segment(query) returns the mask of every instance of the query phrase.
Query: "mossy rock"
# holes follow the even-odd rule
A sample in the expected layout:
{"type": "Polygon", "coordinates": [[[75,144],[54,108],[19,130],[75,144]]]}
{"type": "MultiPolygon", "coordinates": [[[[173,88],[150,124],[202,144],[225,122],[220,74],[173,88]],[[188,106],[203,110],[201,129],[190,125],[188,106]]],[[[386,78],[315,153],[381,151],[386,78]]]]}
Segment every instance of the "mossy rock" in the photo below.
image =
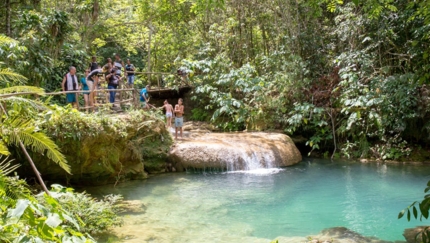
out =
{"type": "MultiPolygon", "coordinates": [[[[45,121],[41,122],[41,126],[60,148],[72,169],[72,175],[66,173],[57,165],[51,162],[42,156],[34,154],[34,159],[44,179],[54,182],[63,182],[75,184],[99,184],[114,183],[120,180],[147,178],[147,172],[154,173],[163,171],[165,162],[171,145],[173,141],[171,136],[166,128],[161,114],[138,110],[119,115],[87,114],[81,113],[74,110],[58,109],[45,121]]],[[[23,171],[32,172],[24,164],[23,171]]]]}

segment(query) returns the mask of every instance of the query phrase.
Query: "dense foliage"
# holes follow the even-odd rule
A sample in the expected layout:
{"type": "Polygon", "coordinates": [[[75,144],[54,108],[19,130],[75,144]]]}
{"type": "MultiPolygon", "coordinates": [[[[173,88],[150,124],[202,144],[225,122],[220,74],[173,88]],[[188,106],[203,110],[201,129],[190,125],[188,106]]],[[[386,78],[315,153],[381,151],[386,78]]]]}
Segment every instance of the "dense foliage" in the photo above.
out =
{"type": "MultiPolygon", "coordinates": [[[[116,0],[62,1],[41,0],[37,1],[22,1],[17,4],[6,1],[4,10],[4,33],[17,41],[0,48],[4,65],[28,78],[30,84],[53,90],[59,89],[59,83],[68,66],[75,65],[80,72],[89,64],[89,55],[96,55],[100,64],[117,52],[124,59],[129,57],[138,69],[174,73],[179,66],[188,73],[188,78],[195,84],[193,119],[211,121],[224,130],[250,130],[281,129],[290,134],[305,136],[311,149],[336,156],[387,159],[400,159],[410,155],[416,144],[427,147],[430,141],[429,104],[429,28],[430,17],[427,1],[413,2],[403,0],[387,1],[347,1],[315,0],[298,2],[245,0],[223,1],[192,0],[182,1],[120,1],[116,0]]],[[[138,75],[138,83],[155,82],[147,75],[138,75]]],[[[165,75],[163,80],[168,86],[175,79],[173,75],[165,75]]]]}
{"type": "MultiPolygon", "coordinates": [[[[295,2],[273,0],[261,1],[251,0],[211,1],[205,0],[143,1],[127,0],[53,1],[49,0],[12,2],[8,0],[1,11],[4,18],[4,33],[17,41],[0,47],[1,64],[28,78],[28,83],[50,91],[58,89],[61,78],[69,65],[77,65],[79,73],[90,62],[89,57],[96,54],[101,65],[116,52],[124,59],[129,58],[141,70],[175,73],[179,67],[188,72],[189,78],[195,85],[194,96],[196,104],[191,119],[209,120],[224,130],[244,130],[281,129],[288,133],[307,137],[309,148],[337,156],[385,159],[400,159],[410,155],[415,143],[427,148],[430,142],[429,93],[427,86],[430,76],[429,7],[427,1],[412,2],[404,0],[386,1],[352,1],[318,0],[295,2]]],[[[155,76],[138,75],[138,84],[154,82],[155,76]]],[[[163,80],[168,86],[175,79],[173,75],[165,75],[163,80]]],[[[65,101],[56,98],[59,103],[65,101]]]]}
{"type": "MultiPolygon", "coordinates": [[[[131,141],[132,157],[140,161],[144,156],[162,159],[165,149],[158,141],[172,142],[167,138],[139,140],[135,135],[140,132],[153,129],[151,122],[160,122],[156,114],[136,130],[130,129],[125,120],[116,122],[101,115],[84,115],[70,109],[63,109],[51,104],[64,104],[64,96],[35,100],[28,97],[9,97],[9,93],[22,92],[41,95],[46,91],[59,90],[62,77],[71,65],[77,66],[79,78],[94,54],[101,65],[118,53],[123,59],[130,58],[139,71],[165,72],[163,79],[164,85],[176,87],[178,78],[174,74],[179,67],[188,74],[187,79],[194,85],[192,119],[210,121],[225,131],[248,130],[281,130],[291,135],[305,137],[310,150],[334,157],[389,159],[403,159],[413,155],[423,153],[418,159],[428,158],[427,150],[430,145],[430,12],[430,1],[384,0],[343,1],[336,0],[283,1],[279,0],[232,0],[228,1],[198,0],[71,0],[4,0],[0,12],[0,154],[8,155],[16,149],[29,150],[35,158],[45,155],[62,167],[61,172],[73,170],[66,161],[69,152],[78,158],[76,162],[82,165],[95,165],[102,155],[103,170],[114,172],[123,165],[118,154],[127,148],[118,146],[95,155],[82,148],[81,140],[109,147],[111,141],[131,141]],[[59,152],[61,146],[66,157],[59,152]],[[145,149],[138,148],[143,142],[145,149]],[[54,138],[54,143],[45,133],[54,138]]],[[[67,237],[80,237],[82,241],[91,241],[91,237],[78,232],[79,220],[70,220],[72,208],[64,209],[57,200],[63,200],[63,205],[76,204],[68,189],[57,188],[55,193],[64,193],[56,199],[47,195],[44,201],[38,201],[26,191],[23,182],[0,173],[2,185],[15,185],[23,196],[5,196],[6,190],[0,192],[2,198],[0,212],[4,224],[12,226],[2,241],[40,237],[45,241],[58,241],[67,237]]],[[[156,83],[155,76],[138,74],[136,84],[156,83]]],[[[128,118],[131,123],[148,118],[140,112],[132,112],[128,118]]],[[[101,226],[89,227],[87,232],[96,232],[115,223],[107,221],[101,226]]],[[[157,169],[161,164],[156,161],[147,167],[157,169]]],[[[411,210],[416,218],[417,210],[413,204],[411,210]]],[[[167,132],[159,130],[152,134],[160,135],[167,132]]],[[[86,194],[78,202],[85,204],[86,194]]],[[[115,217],[107,211],[106,217],[115,217]]],[[[82,214],[82,218],[93,216],[82,214]]]]}
{"type": "Polygon", "coordinates": [[[104,200],[98,200],[91,197],[84,193],[74,193],[72,189],[62,187],[58,185],[53,186],[50,195],[43,193],[36,195],[30,190],[26,182],[16,176],[8,176],[16,167],[11,166],[5,159],[0,165],[0,242],[80,242],[85,243],[92,242],[96,242],[89,233],[96,233],[105,230],[110,226],[121,225],[122,221],[118,218],[115,204],[120,201],[121,197],[111,195],[104,200]]]}

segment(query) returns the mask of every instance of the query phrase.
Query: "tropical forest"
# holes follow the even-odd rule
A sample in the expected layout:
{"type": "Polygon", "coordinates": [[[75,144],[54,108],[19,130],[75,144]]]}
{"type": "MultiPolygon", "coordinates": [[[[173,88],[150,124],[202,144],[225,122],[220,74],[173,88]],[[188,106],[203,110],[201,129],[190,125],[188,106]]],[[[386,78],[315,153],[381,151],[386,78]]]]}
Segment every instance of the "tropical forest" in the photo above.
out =
{"type": "Polygon", "coordinates": [[[430,237],[430,0],[0,0],[0,19],[0,242],[11,243],[38,242],[201,243],[250,242],[255,243],[429,243],[430,237]]]}

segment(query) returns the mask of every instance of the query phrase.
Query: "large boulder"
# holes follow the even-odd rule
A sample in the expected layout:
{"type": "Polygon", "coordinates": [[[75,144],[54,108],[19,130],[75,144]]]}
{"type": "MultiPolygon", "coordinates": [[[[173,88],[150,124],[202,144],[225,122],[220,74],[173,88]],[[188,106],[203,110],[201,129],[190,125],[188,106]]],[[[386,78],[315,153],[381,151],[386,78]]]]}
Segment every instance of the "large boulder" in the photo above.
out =
{"type": "MultiPolygon", "coordinates": [[[[51,183],[67,183],[88,185],[113,183],[124,180],[133,179],[142,179],[147,177],[147,173],[163,172],[172,141],[172,138],[163,121],[153,114],[145,111],[132,111],[122,114],[107,114],[103,113],[89,114],[82,113],[75,110],[57,109],[40,125],[59,147],[66,158],[71,168],[71,175],[67,173],[57,165],[38,154],[33,154],[33,158],[44,179],[51,183]]],[[[30,178],[34,175],[27,162],[24,162],[21,168],[20,175],[30,178]]]]}
{"type": "Polygon", "coordinates": [[[231,170],[249,170],[263,168],[285,167],[301,162],[302,156],[289,136],[283,134],[277,133],[252,132],[244,133],[206,133],[195,136],[190,136],[191,138],[179,141],[173,146],[170,152],[169,159],[178,170],[186,168],[195,168],[199,169],[210,168],[217,168],[231,170]]]}

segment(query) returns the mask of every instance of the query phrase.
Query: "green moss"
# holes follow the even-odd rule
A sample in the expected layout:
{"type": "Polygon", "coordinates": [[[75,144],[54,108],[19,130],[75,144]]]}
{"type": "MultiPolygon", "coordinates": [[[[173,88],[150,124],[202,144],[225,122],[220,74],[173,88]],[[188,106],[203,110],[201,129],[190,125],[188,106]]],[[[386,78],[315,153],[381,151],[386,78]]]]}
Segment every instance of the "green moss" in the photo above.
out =
{"type": "MultiPolygon", "coordinates": [[[[49,118],[40,121],[40,125],[53,140],[58,144],[72,168],[72,175],[67,175],[67,179],[73,182],[86,183],[102,183],[131,178],[143,178],[147,176],[145,170],[152,173],[163,170],[167,155],[173,140],[163,121],[161,114],[138,110],[119,115],[93,114],[84,114],[71,109],[56,108],[49,118]]],[[[40,157],[38,157],[41,173],[49,177],[64,177],[64,173],[56,166],[40,157]]]]}

